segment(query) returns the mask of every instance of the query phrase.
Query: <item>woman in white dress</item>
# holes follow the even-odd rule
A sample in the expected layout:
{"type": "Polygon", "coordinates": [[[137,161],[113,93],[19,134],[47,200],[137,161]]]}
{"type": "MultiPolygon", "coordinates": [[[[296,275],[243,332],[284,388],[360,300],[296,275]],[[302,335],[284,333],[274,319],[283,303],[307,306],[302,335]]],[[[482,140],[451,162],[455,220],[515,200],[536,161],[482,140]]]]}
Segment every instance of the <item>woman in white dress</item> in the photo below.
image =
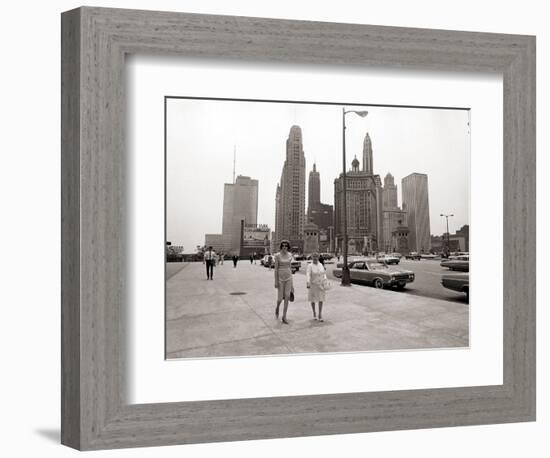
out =
{"type": "Polygon", "coordinates": [[[314,319],[323,322],[322,312],[323,304],[325,300],[325,290],[323,286],[324,281],[326,281],[326,271],[323,265],[319,261],[319,253],[312,253],[312,263],[307,265],[306,274],[306,283],[308,290],[308,299],[311,304],[314,319]],[[318,315],[316,314],[315,303],[318,302],[318,315]]]}

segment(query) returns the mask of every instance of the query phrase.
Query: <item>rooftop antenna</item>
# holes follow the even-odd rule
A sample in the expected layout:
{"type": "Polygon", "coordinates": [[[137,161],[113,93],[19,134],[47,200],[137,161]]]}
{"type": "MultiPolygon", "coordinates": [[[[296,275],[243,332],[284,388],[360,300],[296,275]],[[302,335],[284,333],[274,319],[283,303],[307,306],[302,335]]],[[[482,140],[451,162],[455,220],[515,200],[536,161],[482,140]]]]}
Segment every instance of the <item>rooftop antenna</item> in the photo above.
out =
{"type": "Polygon", "coordinates": [[[233,166],[233,185],[236,181],[235,182],[235,177],[236,159],[236,145],[234,145],[234,149],[233,166]]]}

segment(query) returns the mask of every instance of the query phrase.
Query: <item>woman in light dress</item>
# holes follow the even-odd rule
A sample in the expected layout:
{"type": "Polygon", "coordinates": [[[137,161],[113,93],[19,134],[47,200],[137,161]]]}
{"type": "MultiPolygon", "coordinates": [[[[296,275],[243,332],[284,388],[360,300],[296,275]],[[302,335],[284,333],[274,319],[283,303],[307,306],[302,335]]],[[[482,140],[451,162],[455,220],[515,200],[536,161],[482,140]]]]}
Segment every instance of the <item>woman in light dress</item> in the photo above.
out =
{"type": "Polygon", "coordinates": [[[279,314],[279,308],[282,301],[284,300],[284,304],[282,320],[283,324],[288,324],[287,317],[288,304],[290,299],[290,295],[293,290],[293,284],[291,268],[292,255],[290,252],[290,242],[284,239],[280,244],[280,252],[274,256],[274,273],[275,287],[278,291],[277,298],[277,303],[275,313],[278,320],[279,314]]]}
{"type": "Polygon", "coordinates": [[[319,260],[319,253],[312,253],[312,263],[307,265],[306,274],[306,283],[308,290],[308,300],[311,304],[314,319],[323,322],[322,312],[323,304],[325,300],[325,290],[323,284],[327,279],[326,274],[326,270],[319,260]],[[315,303],[318,303],[318,315],[316,314],[315,303]]]}

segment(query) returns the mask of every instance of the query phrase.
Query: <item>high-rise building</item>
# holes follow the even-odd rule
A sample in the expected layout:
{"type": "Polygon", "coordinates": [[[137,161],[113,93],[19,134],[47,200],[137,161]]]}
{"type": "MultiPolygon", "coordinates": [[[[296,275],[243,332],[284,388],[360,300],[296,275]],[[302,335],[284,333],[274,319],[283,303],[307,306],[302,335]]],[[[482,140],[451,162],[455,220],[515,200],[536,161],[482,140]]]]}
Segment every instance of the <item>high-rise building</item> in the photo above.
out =
{"type": "Polygon", "coordinates": [[[277,188],[276,229],[276,234],[277,240],[288,239],[292,246],[297,246],[301,251],[303,248],[303,241],[304,225],[306,221],[305,208],[305,158],[303,149],[302,132],[299,126],[295,125],[291,127],[286,143],[286,156],[282,172],[280,183],[277,188]]]}
{"type": "Polygon", "coordinates": [[[226,183],[224,186],[224,197],[223,212],[222,231],[226,252],[238,253],[240,249],[241,220],[244,220],[245,224],[249,224],[253,225],[257,224],[258,204],[258,180],[246,176],[238,175],[234,183],[226,183]]]}
{"type": "Polygon", "coordinates": [[[332,205],[321,203],[320,192],[320,175],[316,168],[316,164],[313,164],[313,170],[309,173],[308,192],[308,223],[313,222],[318,228],[321,235],[321,238],[324,243],[321,248],[325,251],[328,251],[330,242],[329,235],[329,229],[333,224],[333,207],[332,205]]]}
{"type": "Polygon", "coordinates": [[[373,155],[372,144],[371,139],[369,133],[366,133],[363,144],[363,172],[370,174],[374,174],[373,161],[373,155]]]}
{"type": "Polygon", "coordinates": [[[429,252],[431,247],[428,189],[428,178],[426,174],[418,173],[412,173],[402,179],[402,196],[403,210],[407,212],[407,223],[409,230],[409,248],[411,251],[424,252],[429,252]]]}
{"type": "MultiPolygon", "coordinates": [[[[383,217],[382,194],[382,183],[379,175],[372,174],[372,151],[369,145],[368,154],[364,157],[368,162],[367,166],[363,165],[363,170],[359,170],[359,162],[356,157],[352,162],[352,169],[346,173],[346,209],[348,241],[348,254],[365,254],[378,251],[383,248],[383,217]]],[[[342,253],[344,235],[343,174],[334,180],[335,192],[335,209],[334,213],[335,227],[335,248],[342,253]]],[[[368,142],[370,146],[370,137],[368,142]]]]}
{"type": "Polygon", "coordinates": [[[394,177],[388,172],[384,179],[383,194],[383,205],[384,209],[394,209],[398,207],[397,190],[397,186],[394,182],[394,177]]]}
{"type": "Polygon", "coordinates": [[[316,169],[316,165],[314,162],[313,166],[313,170],[309,172],[308,191],[308,213],[313,209],[317,207],[321,203],[320,196],[320,174],[316,169]]]}
{"type": "Polygon", "coordinates": [[[383,232],[384,246],[380,248],[387,252],[391,252],[396,250],[393,234],[398,227],[407,225],[406,220],[407,222],[406,212],[399,208],[397,197],[397,186],[394,182],[394,177],[388,172],[384,179],[384,184],[382,193],[383,199],[383,232]]]}

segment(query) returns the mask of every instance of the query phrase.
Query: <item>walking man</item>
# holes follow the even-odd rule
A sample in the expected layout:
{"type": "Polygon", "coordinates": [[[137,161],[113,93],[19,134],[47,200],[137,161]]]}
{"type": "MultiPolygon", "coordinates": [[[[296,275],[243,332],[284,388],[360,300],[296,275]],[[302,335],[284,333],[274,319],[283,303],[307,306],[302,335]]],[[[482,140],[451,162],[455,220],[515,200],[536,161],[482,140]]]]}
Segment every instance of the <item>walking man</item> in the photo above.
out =
{"type": "Polygon", "coordinates": [[[213,280],[213,274],[216,257],[216,253],[213,250],[212,246],[209,246],[207,251],[205,252],[203,261],[206,265],[207,280],[213,280]]]}
{"type": "Polygon", "coordinates": [[[237,263],[239,258],[235,253],[232,258],[234,267],[235,268],[237,267],[237,263]]]}

